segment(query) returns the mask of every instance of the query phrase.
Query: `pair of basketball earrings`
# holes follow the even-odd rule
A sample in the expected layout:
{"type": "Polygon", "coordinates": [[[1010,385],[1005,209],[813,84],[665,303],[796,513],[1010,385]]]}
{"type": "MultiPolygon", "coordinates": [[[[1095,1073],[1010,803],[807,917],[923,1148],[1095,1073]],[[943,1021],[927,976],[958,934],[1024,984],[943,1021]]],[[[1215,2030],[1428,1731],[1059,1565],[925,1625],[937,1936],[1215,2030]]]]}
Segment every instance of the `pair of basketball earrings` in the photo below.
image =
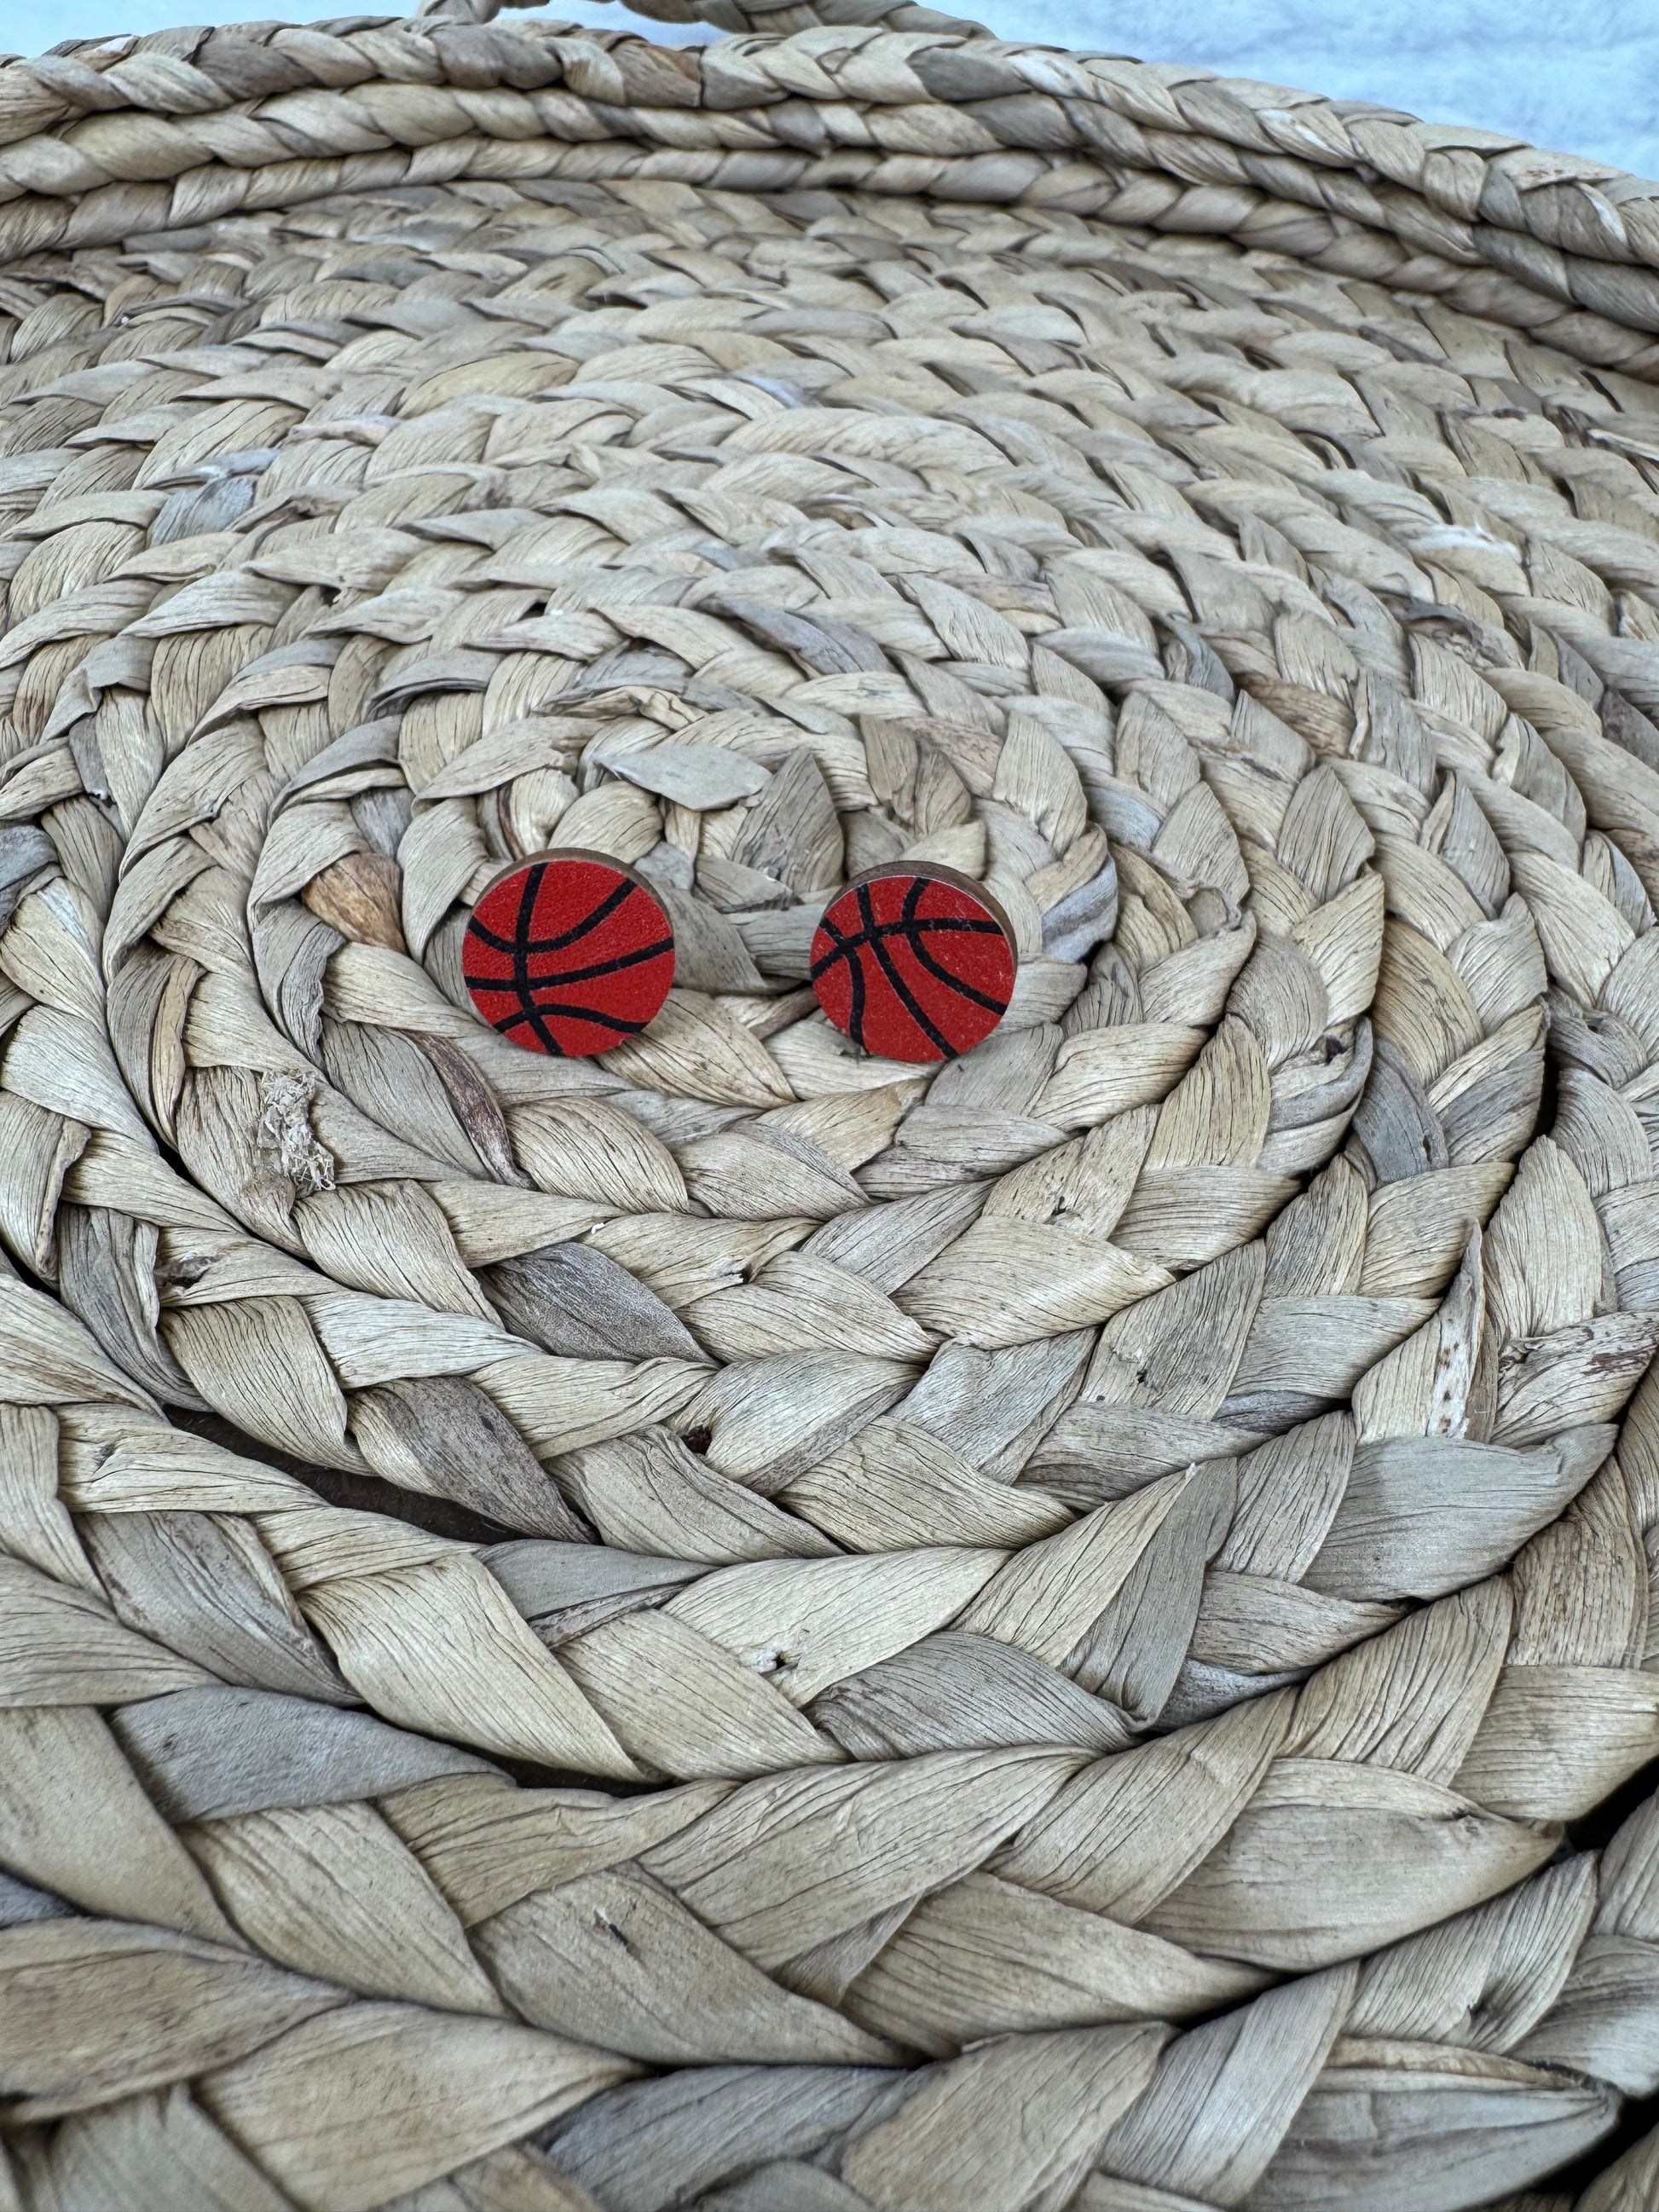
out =
{"type": "MultiPolygon", "coordinates": [[[[674,932],[667,911],[645,877],[605,854],[575,849],[546,853],[514,865],[485,888],[465,928],[463,966],[466,986],[479,1016],[514,1043],[556,1057],[587,1056],[605,1052],[646,1030],[662,1008],[675,976],[674,932]]],[[[942,866],[891,864],[861,872],[828,905],[811,944],[810,976],[820,1006],[836,1027],[872,1054],[911,1063],[954,1059],[991,1033],[1009,1006],[1017,964],[1012,931],[995,900],[969,879],[942,866]]]]}

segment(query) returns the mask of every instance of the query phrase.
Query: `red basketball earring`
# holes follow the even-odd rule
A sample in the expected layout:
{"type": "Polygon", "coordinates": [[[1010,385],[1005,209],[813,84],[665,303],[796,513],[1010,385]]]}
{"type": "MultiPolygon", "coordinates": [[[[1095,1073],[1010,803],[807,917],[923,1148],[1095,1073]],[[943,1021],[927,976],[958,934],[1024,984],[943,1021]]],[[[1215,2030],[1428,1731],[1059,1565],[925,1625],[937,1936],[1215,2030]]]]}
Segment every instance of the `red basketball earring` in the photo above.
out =
{"type": "Polygon", "coordinates": [[[495,1030],[529,1049],[556,1056],[587,1056],[603,1053],[643,1030],[662,1008],[675,975],[674,935],[667,914],[645,879],[627,866],[598,852],[573,849],[540,854],[510,868],[488,884],[465,927],[463,951],[463,976],[476,1011],[495,1030]]]}
{"type": "Polygon", "coordinates": [[[820,1006],[834,1025],[872,1054],[911,1063],[956,1058],[990,1035],[1006,1012],[1012,993],[1017,963],[1012,930],[999,905],[981,885],[946,867],[894,863],[860,873],[827,907],[811,948],[811,976],[820,1006]]]}

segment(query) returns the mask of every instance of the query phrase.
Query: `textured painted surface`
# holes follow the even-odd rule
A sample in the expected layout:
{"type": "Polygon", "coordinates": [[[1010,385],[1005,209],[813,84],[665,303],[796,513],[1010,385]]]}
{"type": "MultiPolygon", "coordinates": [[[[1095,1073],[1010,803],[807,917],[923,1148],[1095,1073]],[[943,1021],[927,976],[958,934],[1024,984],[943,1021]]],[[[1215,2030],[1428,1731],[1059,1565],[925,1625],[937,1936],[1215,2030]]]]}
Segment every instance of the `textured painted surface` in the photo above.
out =
{"type": "Polygon", "coordinates": [[[630,872],[601,856],[552,855],[538,858],[491,884],[478,902],[466,932],[464,958],[466,985],[480,1016],[517,1045],[558,1057],[583,1057],[599,1053],[641,1031],[662,1008],[675,973],[672,930],[659,902],[630,872]]]}
{"type": "Polygon", "coordinates": [[[820,1003],[836,1027],[866,1049],[879,1056],[920,1063],[957,1057],[988,1036],[1006,1012],[1013,984],[1015,961],[1006,924],[980,895],[963,879],[897,868],[851,886],[828,908],[812,946],[812,979],[820,1003]]]}

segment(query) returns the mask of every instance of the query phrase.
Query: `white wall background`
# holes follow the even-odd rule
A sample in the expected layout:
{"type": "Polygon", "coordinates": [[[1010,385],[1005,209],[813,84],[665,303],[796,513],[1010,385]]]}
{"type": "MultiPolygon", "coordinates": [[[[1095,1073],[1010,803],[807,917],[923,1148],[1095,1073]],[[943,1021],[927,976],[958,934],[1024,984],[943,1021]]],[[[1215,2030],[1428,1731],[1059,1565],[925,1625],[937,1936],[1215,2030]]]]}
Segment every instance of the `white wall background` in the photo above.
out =
{"type": "MultiPolygon", "coordinates": [[[[960,14],[982,15],[1000,35],[1156,59],[1198,62],[1226,73],[1385,102],[1434,120],[1468,123],[1607,161],[1644,175],[1659,176],[1659,0],[954,0],[960,14]]],[[[261,15],[309,20],[351,9],[347,0],[0,0],[0,50],[36,53],[63,40],[168,27],[181,21],[232,21],[261,15]]],[[[635,21],[623,8],[568,0],[549,12],[565,20],[635,26],[660,39],[663,28],[635,21]]],[[[395,13],[410,0],[356,1],[359,9],[395,13]]]]}

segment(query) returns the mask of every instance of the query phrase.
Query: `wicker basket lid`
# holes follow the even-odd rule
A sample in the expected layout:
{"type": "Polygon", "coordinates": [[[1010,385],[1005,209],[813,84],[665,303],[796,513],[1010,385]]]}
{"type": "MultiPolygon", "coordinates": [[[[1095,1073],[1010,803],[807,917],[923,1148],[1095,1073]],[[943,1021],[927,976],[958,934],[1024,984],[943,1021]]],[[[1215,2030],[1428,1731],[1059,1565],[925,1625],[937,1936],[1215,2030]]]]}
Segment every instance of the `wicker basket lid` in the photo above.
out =
{"type": "MultiPolygon", "coordinates": [[[[737,37],[682,51],[446,3],[434,15],[116,40],[0,69],[0,2199],[31,2212],[1449,2212],[1614,2156],[1621,2108],[1659,2083],[1659,1813],[1625,1787],[1659,1751],[1648,1553],[1659,1538],[1659,187],[1485,134],[1195,71],[1010,45],[921,7],[702,8],[737,37]],[[675,988],[648,1028],[585,1060],[523,1051],[473,1011],[460,951],[473,903],[511,862],[550,849],[610,854],[659,900],[676,936],[675,988]],[[981,885],[1018,952],[1012,1004],[987,1042],[937,1067],[871,1058],[819,1012],[808,971],[820,915],[852,874],[899,862],[981,885]]],[[[1637,2212],[1659,2192],[1651,2142],[1593,2185],[1586,2212],[1637,2212]]]]}

